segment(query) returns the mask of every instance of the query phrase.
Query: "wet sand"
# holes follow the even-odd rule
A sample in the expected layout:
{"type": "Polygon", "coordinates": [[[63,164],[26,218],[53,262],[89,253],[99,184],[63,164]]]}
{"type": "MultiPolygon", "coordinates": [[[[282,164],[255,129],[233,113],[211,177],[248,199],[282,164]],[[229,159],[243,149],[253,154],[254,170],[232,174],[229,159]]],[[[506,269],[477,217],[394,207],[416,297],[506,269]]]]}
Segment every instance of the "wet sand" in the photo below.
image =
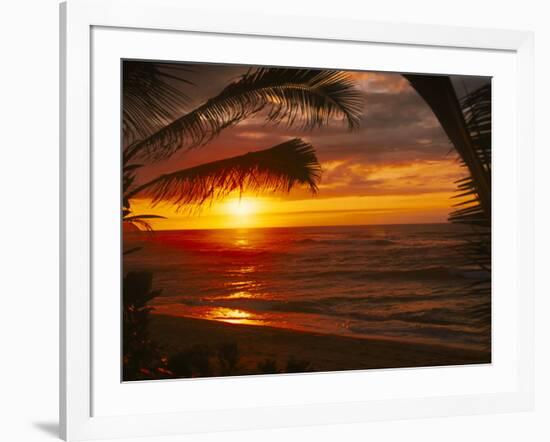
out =
{"type": "Polygon", "coordinates": [[[278,367],[284,368],[290,358],[309,362],[309,371],[335,371],[339,370],[385,368],[478,364],[491,362],[490,352],[423,344],[376,339],[368,339],[311,333],[271,327],[231,324],[223,322],[153,314],[151,321],[151,336],[170,356],[198,344],[214,348],[225,343],[234,343],[238,345],[240,357],[240,374],[251,374],[258,373],[258,364],[268,359],[276,361],[278,367]]]}

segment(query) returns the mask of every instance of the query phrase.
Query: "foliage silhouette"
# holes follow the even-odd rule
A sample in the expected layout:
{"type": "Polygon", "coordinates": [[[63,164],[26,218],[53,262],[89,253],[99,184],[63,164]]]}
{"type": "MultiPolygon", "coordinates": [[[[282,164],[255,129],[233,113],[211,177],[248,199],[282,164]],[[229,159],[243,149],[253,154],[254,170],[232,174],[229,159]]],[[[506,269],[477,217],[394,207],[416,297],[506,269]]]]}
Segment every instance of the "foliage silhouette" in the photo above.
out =
{"type": "Polygon", "coordinates": [[[483,325],[490,342],[491,324],[491,217],[492,125],[491,83],[469,92],[460,102],[448,76],[405,75],[413,87],[425,100],[432,109],[459,155],[462,164],[468,171],[468,176],[457,181],[457,192],[454,198],[465,199],[454,205],[455,209],[449,216],[449,221],[469,226],[471,231],[463,236],[464,243],[456,248],[464,258],[464,265],[477,267],[484,273],[484,277],[464,288],[464,296],[473,295],[480,300],[478,304],[471,312],[471,316],[483,325]]]}
{"type": "Polygon", "coordinates": [[[158,347],[151,339],[149,332],[150,314],[152,308],[147,304],[161,292],[152,290],[152,274],[148,272],[128,272],[124,278],[123,283],[123,308],[122,313],[123,335],[123,359],[123,380],[127,381],[164,378],[171,374],[166,368],[166,358],[162,356],[158,347]]]}
{"type": "Polygon", "coordinates": [[[297,184],[307,185],[313,193],[320,176],[320,168],[312,146],[298,139],[292,139],[277,146],[185,170],[179,170],[157,177],[147,183],[136,185],[136,172],[147,162],[168,158],[178,150],[204,146],[224,130],[251,116],[264,116],[267,123],[301,127],[308,130],[325,125],[334,118],[344,120],[350,129],[357,126],[363,99],[346,72],[311,69],[253,68],[223,89],[220,93],[186,114],[183,110],[189,98],[178,94],[179,89],[172,85],[174,81],[190,83],[185,77],[191,67],[183,64],[124,61],[123,66],[123,187],[122,220],[141,229],[151,230],[149,222],[156,215],[134,214],[131,209],[131,199],[141,195],[150,197],[155,203],[166,200],[181,206],[189,204],[200,205],[210,199],[226,197],[232,190],[247,191],[289,191],[297,184]]]}
{"type": "MultiPolygon", "coordinates": [[[[485,149],[480,150],[481,145],[488,147],[490,154],[490,86],[489,90],[489,107],[484,107],[489,113],[488,127],[489,133],[483,133],[483,137],[477,137],[477,131],[476,127],[481,120],[475,114],[470,113],[470,125],[466,121],[465,113],[471,105],[464,101],[462,106],[455,91],[449,76],[415,75],[405,75],[409,82],[430,107],[459,155],[463,163],[467,168],[470,175],[480,208],[483,212],[484,219],[490,219],[491,209],[491,187],[490,166],[487,167],[485,149]],[[489,136],[487,145],[486,135],[489,136]],[[482,144],[478,142],[483,140],[482,144]]],[[[475,102],[476,98],[472,96],[468,99],[475,102]]],[[[484,100],[487,96],[480,95],[484,100]]]]}
{"type": "Polygon", "coordinates": [[[298,373],[312,371],[314,370],[310,362],[310,361],[298,359],[294,356],[290,356],[287,362],[285,372],[288,373],[298,373]]]}
{"type": "MultiPolygon", "coordinates": [[[[163,218],[153,214],[135,214],[131,208],[131,199],[140,196],[150,197],[154,203],[168,200],[179,207],[189,204],[201,205],[209,199],[223,198],[233,191],[289,191],[297,184],[306,186],[315,193],[321,171],[313,147],[299,139],[291,139],[274,147],[162,175],[146,183],[136,184],[137,173],[146,163],[168,158],[177,151],[205,145],[224,130],[249,117],[265,113],[265,122],[312,129],[323,125],[336,117],[346,121],[350,129],[357,125],[361,108],[361,97],[347,74],[343,72],[303,69],[254,68],[226,87],[220,93],[189,112],[184,111],[190,100],[174,83],[192,84],[185,78],[192,66],[175,63],[154,63],[128,60],[123,62],[123,92],[122,221],[143,230],[152,230],[149,220],[163,218]]],[[[153,376],[161,377],[170,373],[148,333],[150,308],[147,303],[159,293],[152,291],[152,275],[147,273],[127,273],[123,282],[123,376],[125,380],[147,379],[153,376]]],[[[194,348],[171,358],[169,367],[179,373],[209,373],[209,349],[194,348]]],[[[237,369],[239,353],[236,343],[219,346],[217,354],[222,372],[230,374],[237,369]]],[[[137,247],[123,252],[128,254],[141,250],[137,247]]]]}
{"type": "Polygon", "coordinates": [[[145,138],[150,134],[163,127],[175,118],[182,112],[185,106],[189,104],[190,98],[181,91],[177,86],[183,84],[193,84],[184,77],[191,72],[190,66],[178,63],[162,63],[162,65],[134,60],[125,60],[122,64],[123,98],[123,132],[126,143],[131,140],[145,138]]]}
{"type": "Polygon", "coordinates": [[[211,349],[205,345],[196,344],[189,349],[188,350],[177,353],[169,358],[168,363],[168,369],[177,377],[187,377],[212,376],[214,372],[210,362],[210,358],[212,353],[211,349]]]}
{"type": "Polygon", "coordinates": [[[220,366],[220,374],[224,376],[236,374],[238,366],[240,357],[240,353],[239,348],[237,344],[233,342],[219,344],[217,352],[218,361],[220,366]]]}
{"type": "MultiPolygon", "coordinates": [[[[209,198],[221,199],[236,190],[247,189],[251,191],[281,191],[288,192],[296,183],[306,185],[314,194],[317,190],[317,182],[320,177],[321,170],[312,146],[296,138],[280,144],[267,150],[252,152],[239,156],[213,162],[163,175],[143,184],[128,193],[128,199],[136,195],[151,196],[153,206],[162,201],[171,203],[179,207],[191,204],[201,204],[209,198]]],[[[125,219],[132,221],[135,217],[129,216],[125,219]]],[[[142,220],[152,216],[141,216],[142,220]]]]}
{"type": "Polygon", "coordinates": [[[273,359],[267,358],[263,361],[258,363],[257,365],[258,371],[262,374],[275,374],[279,373],[279,371],[277,367],[277,361],[273,359]]]}
{"type": "MultiPolygon", "coordinates": [[[[306,69],[266,68],[252,68],[238,79],[227,86],[216,96],[210,99],[195,109],[183,115],[146,137],[131,144],[125,151],[125,160],[136,158],[160,159],[168,157],[181,148],[188,149],[206,144],[219,134],[222,130],[232,126],[245,119],[264,111],[266,121],[273,124],[283,124],[287,126],[296,126],[309,130],[325,125],[333,118],[342,118],[351,129],[357,126],[362,105],[361,95],[354,89],[354,84],[348,73],[342,71],[306,69]]],[[[134,115],[132,120],[138,120],[145,125],[149,122],[147,115],[134,115]]],[[[155,68],[144,62],[147,66],[141,76],[154,75],[155,68]]],[[[156,69],[160,71],[164,65],[159,62],[156,69]]],[[[147,89],[147,96],[155,91],[147,89]]]]}

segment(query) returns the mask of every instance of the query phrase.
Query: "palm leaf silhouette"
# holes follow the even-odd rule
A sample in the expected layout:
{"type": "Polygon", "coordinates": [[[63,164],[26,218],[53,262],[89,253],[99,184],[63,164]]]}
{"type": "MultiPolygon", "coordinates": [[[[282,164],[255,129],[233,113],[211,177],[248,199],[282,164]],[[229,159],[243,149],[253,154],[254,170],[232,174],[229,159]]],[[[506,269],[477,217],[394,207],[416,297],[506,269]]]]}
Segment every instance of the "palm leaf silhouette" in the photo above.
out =
{"type": "Polygon", "coordinates": [[[125,148],[124,161],[137,156],[153,160],[166,158],[181,148],[191,148],[206,144],[226,128],[262,111],[267,112],[266,121],[275,124],[296,125],[305,129],[312,129],[323,125],[333,118],[339,118],[345,121],[350,129],[358,125],[362,104],[362,97],[355,87],[347,72],[309,69],[254,68],[229,85],[219,94],[185,115],[181,116],[144,139],[125,148]]]}
{"type": "Polygon", "coordinates": [[[491,319],[491,202],[491,84],[487,85],[475,90],[459,101],[448,77],[440,77],[413,75],[406,75],[411,84],[430,106],[460,156],[462,165],[468,170],[468,176],[457,181],[457,191],[455,198],[464,199],[455,205],[455,210],[449,215],[449,221],[470,226],[471,230],[462,235],[463,243],[457,247],[457,252],[464,256],[463,265],[480,269],[485,276],[461,290],[463,295],[475,297],[477,302],[470,310],[470,316],[481,324],[487,336],[487,342],[490,347],[491,319]]]}
{"type": "Polygon", "coordinates": [[[153,229],[147,220],[154,219],[165,219],[165,217],[158,215],[150,214],[146,214],[132,215],[130,211],[123,211],[123,216],[122,221],[131,224],[139,228],[142,228],[152,233],[153,229]]]}
{"type": "Polygon", "coordinates": [[[314,194],[317,190],[317,183],[320,179],[321,169],[312,146],[300,139],[295,138],[265,150],[250,152],[243,155],[212,162],[162,175],[129,191],[125,198],[130,199],[137,196],[150,197],[153,205],[161,202],[169,202],[179,207],[192,204],[199,205],[210,199],[220,199],[237,190],[241,192],[279,191],[288,192],[297,184],[306,185],[314,194]]]}
{"type": "MultiPolygon", "coordinates": [[[[470,137],[473,151],[481,166],[486,180],[490,183],[491,179],[491,107],[491,85],[485,85],[465,96],[460,103],[465,117],[465,121],[470,137]]],[[[491,227],[491,219],[483,209],[476,180],[473,175],[465,177],[457,182],[459,192],[455,197],[468,197],[466,200],[456,205],[457,209],[450,216],[450,221],[486,228],[491,227]]]]}
{"type": "MultiPolygon", "coordinates": [[[[471,178],[472,188],[465,188],[462,196],[475,195],[484,219],[490,220],[491,214],[491,171],[486,162],[490,157],[490,87],[488,101],[483,101],[488,98],[480,94],[477,98],[471,97],[461,105],[457,97],[449,76],[417,75],[405,75],[412,86],[429,105],[467,168],[471,178]],[[472,106],[474,102],[479,102],[474,113],[472,113],[472,106]],[[489,144],[483,150],[483,143],[489,140],[489,144]],[[482,133],[480,127],[489,124],[482,133]],[[482,116],[481,112],[488,113],[488,115],[482,116]]],[[[475,216],[470,216],[473,222],[475,216]]],[[[482,222],[476,218],[475,222],[482,222]]]]}
{"type": "Polygon", "coordinates": [[[168,124],[181,113],[190,100],[176,85],[181,84],[193,84],[184,77],[191,71],[190,66],[174,63],[150,63],[139,61],[125,60],[122,65],[123,97],[122,122],[126,145],[136,140],[145,138],[168,124]]]}
{"type": "MultiPolygon", "coordinates": [[[[487,277],[484,284],[480,284],[476,287],[476,291],[490,294],[491,260],[491,215],[487,216],[480,198],[476,178],[470,174],[457,182],[458,188],[457,197],[468,197],[462,202],[455,205],[456,209],[450,215],[450,221],[471,226],[472,232],[462,249],[463,254],[486,272],[487,277]]],[[[461,104],[472,145],[473,150],[483,168],[484,175],[489,182],[491,177],[491,123],[492,119],[491,104],[491,85],[486,85],[472,92],[462,99],[461,104]]]]}
{"type": "Polygon", "coordinates": [[[472,227],[472,233],[465,236],[465,243],[461,250],[470,262],[474,263],[486,272],[490,282],[491,262],[491,119],[491,85],[486,85],[472,92],[459,101],[448,76],[412,75],[405,75],[413,87],[425,100],[432,109],[459,155],[463,166],[468,169],[468,176],[457,181],[457,193],[454,197],[464,199],[455,205],[455,209],[448,218],[451,222],[465,224],[472,227]]]}

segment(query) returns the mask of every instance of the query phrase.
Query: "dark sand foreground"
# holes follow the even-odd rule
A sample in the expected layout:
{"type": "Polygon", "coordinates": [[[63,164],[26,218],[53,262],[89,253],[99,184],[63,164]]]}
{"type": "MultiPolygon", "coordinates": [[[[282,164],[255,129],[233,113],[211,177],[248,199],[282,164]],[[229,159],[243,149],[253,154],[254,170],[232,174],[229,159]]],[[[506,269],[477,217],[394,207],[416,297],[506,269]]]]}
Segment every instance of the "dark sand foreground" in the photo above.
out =
{"type": "Polygon", "coordinates": [[[277,328],[249,325],[238,325],[212,321],[153,314],[151,324],[152,337],[170,355],[184,350],[197,344],[215,347],[225,343],[236,343],[239,349],[242,374],[257,373],[258,364],[268,359],[275,360],[278,367],[283,367],[290,358],[308,361],[311,368],[306,371],[325,371],[359,369],[386,368],[491,363],[490,353],[465,349],[413,343],[407,343],[385,340],[367,339],[301,332],[277,328]]]}

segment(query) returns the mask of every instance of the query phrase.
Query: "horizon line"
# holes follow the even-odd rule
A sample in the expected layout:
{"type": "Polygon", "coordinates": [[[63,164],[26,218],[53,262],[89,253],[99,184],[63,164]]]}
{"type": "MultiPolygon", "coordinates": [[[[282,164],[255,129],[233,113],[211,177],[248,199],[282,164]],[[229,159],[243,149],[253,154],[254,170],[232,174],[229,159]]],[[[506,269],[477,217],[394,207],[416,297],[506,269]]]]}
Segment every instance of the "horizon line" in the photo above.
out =
{"type": "MultiPolygon", "coordinates": [[[[311,225],[289,226],[273,226],[265,227],[261,226],[243,227],[199,228],[166,229],[154,229],[152,233],[161,231],[186,231],[209,230],[249,230],[272,229],[281,229],[304,228],[331,227],[366,227],[389,226],[404,226],[437,225],[457,225],[448,221],[446,222],[411,223],[398,223],[376,224],[345,224],[323,225],[311,225]]],[[[127,233],[151,233],[144,230],[137,230],[135,231],[125,232],[127,233]]],[[[122,221],[120,225],[124,225],[122,221]]]]}

